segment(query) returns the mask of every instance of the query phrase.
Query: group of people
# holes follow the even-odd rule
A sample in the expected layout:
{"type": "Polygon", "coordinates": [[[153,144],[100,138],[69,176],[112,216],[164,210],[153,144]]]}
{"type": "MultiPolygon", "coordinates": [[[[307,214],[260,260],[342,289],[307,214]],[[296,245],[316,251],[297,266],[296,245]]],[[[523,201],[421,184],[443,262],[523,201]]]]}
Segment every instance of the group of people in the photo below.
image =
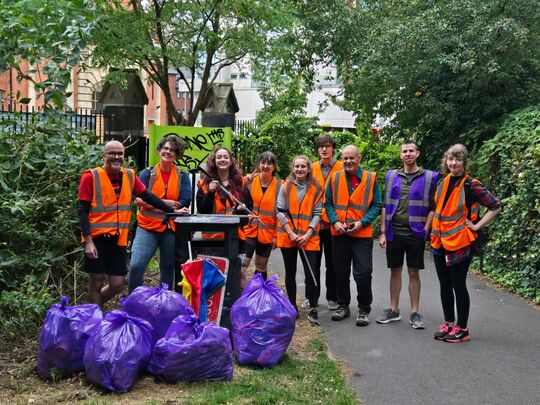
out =
{"type": "MultiPolygon", "coordinates": [[[[419,307],[421,285],[419,271],[424,268],[424,248],[429,237],[439,281],[444,320],[433,337],[448,342],[462,342],[471,339],[467,325],[470,304],[466,280],[479,231],[499,213],[501,203],[480,182],[466,174],[468,151],[462,144],[456,144],[446,151],[442,159],[440,173],[422,168],[416,163],[421,153],[413,141],[404,141],[399,152],[404,167],[387,171],[384,200],[376,173],[359,166],[363,156],[355,145],[348,145],[341,150],[341,162],[334,158],[336,141],[326,133],[315,140],[320,160],[312,163],[307,156],[296,156],[291,163],[289,176],[284,181],[276,177],[277,158],[270,150],[261,154],[254,172],[244,176],[230,150],[222,146],[217,146],[207,160],[205,173],[199,181],[196,198],[197,212],[204,214],[241,215],[243,220],[238,232],[242,260],[241,287],[249,280],[248,267],[254,257],[255,273],[267,277],[268,261],[273,248],[280,248],[284,263],[287,296],[298,313],[296,276],[298,255],[303,263],[305,282],[305,302],[300,306],[309,309],[307,317],[312,324],[319,324],[318,308],[321,289],[320,279],[323,251],[325,260],[326,298],[333,322],[350,317],[350,280],[351,270],[357,289],[357,326],[368,326],[372,300],[372,279],[373,223],[382,210],[379,243],[386,251],[387,265],[390,269],[390,306],[376,319],[381,325],[400,320],[399,299],[404,258],[407,262],[411,308],[409,322],[414,329],[425,328],[419,307]],[[488,212],[480,219],[479,205],[487,206],[488,212]]],[[[165,214],[171,212],[188,214],[191,201],[191,186],[187,174],[176,167],[173,162],[182,156],[185,144],[178,136],[168,136],[160,141],[157,147],[160,162],[136,176],[132,170],[123,168],[124,148],[119,141],[105,143],[103,166],[86,171],[81,178],[79,190],[79,214],[85,250],[84,270],[90,274],[89,296],[91,302],[101,305],[122,291],[127,273],[129,292],[142,284],[146,267],[159,246],[161,280],[172,287],[174,275],[175,225],[173,221],[164,221],[165,214]],[[126,267],[126,252],[132,200],[139,208],[129,271],[126,267]],[[105,286],[105,274],[110,277],[105,286]]],[[[203,233],[204,238],[223,238],[223,233],[203,233]]]]}

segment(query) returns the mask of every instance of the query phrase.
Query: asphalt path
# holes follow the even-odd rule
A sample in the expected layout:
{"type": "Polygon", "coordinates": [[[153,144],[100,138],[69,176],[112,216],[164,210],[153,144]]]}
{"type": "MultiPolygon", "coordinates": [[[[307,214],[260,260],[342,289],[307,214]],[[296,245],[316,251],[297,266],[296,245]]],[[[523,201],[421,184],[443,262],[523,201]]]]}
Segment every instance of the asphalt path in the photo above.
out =
{"type": "MultiPolygon", "coordinates": [[[[410,306],[408,292],[408,275],[404,269],[400,305],[402,320],[384,325],[377,324],[375,319],[389,304],[389,276],[384,251],[375,242],[373,254],[373,301],[369,326],[356,327],[356,288],[351,275],[351,317],[341,322],[331,321],[331,312],[326,309],[324,273],[321,280],[322,287],[319,314],[321,325],[326,335],[330,352],[354,369],[350,384],[360,400],[367,404],[540,404],[540,313],[521,299],[503,291],[491,287],[475,276],[469,276],[468,283],[471,305],[469,324],[472,341],[453,344],[434,340],[433,335],[443,318],[436,272],[430,255],[426,255],[426,267],[421,274],[422,287],[420,307],[426,326],[425,330],[415,330],[409,324],[410,306]]],[[[275,250],[270,259],[269,270],[284,276],[283,262],[279,250],[275,250]]],[[[304,276],[300,260],[298,264],[297,282],[302,292],[304,276]]],[[[301,316],[307,316],[307,310],[303,310],[301,316]]]]}

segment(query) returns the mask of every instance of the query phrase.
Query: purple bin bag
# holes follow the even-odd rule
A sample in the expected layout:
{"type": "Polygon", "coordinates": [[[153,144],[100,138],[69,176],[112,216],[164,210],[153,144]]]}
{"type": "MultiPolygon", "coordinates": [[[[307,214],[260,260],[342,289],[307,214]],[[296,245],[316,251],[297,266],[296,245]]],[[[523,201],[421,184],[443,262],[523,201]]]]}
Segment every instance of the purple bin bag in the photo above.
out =
{"type": "Polygon", "coordinates": [[[233,376],[233,359],[229,330],[208,322],[202,322],[194,315],[183,315],[174,319],[169,329],[163,338],[159,340],[154,347],[151,360],[148,366],[148,371],[152,374],[160,377],[166,382],[212,380],[231,380],[233,376]]]}
{"type": "Polygon", "coordinates": [[[103,321],[95,334],[90,337],[86,343],[84,355],[84,366],[87,379],[94,384],[112,391],[125,392],[129,391],[134,385],[139,373],[144,369],[151,355],[153,344],[152,332],[153,328],[149,323],[140,318],[130,316],[126,312],[116,310],[105,314],[103,321]]]}
{"type": "Polygon", "coordinates": [[[240,364],[261,367],[271,367],[278,363],[285,353],[294,335],[296,318],[296,311],[280,288],[275,285],[279,276],[275,275],[265,281],[261,275],[257,274],[250,281],[239,299],[233,304],[230,314],[232,326],[232,338],[237,359],[240,364]]]}
{"type": "Polygon", "coordinates": [[[161,287],[138,286],[122,303],[122,310],[133,316],[141,318],[150,323],[154,329],[153,337],[154,342],[164,336],[170,325],[173,319],[180,315],[190,315],[195,313],[183,295],[173,291],[168,290],[168,285],[164,282],[161,287]]]}
{"type": "Polygon", "coordinates": [[[103,316],[99,306],[94,304],[87,304],[67,307],[68,298],[63,296],[60,304],[52,304],[47,314],[39,336],[39,346],[37,360],[37,373],[43,379],[51,379],[51,370],[56,369],[64,376],[84,369],[83,362],[84,348],[88,338],[95,332],[101,323],[103,316]]]}

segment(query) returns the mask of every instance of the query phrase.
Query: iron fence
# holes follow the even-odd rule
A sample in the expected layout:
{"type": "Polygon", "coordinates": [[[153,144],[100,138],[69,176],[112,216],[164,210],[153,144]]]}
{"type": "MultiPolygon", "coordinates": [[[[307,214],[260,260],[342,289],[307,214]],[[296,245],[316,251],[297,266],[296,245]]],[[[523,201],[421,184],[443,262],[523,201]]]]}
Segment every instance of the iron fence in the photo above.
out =
{"type": "MultiPolygon", "coordinates": [[[[63,121],[74,129],[83,129],[94,132],[102,139],[105,134],[105,121],[103,113],[88,109],[79,109],[75,111],[65,111],[60,113],[60,116],[63,121]]],[[[31,123],[38,124],[44,120],[43,112],[27,106],[21,107],[18,109],[5,109],[0,105],[0,127],[4,129],[16,132],[20,132],[24,125],[31,123]]]]}

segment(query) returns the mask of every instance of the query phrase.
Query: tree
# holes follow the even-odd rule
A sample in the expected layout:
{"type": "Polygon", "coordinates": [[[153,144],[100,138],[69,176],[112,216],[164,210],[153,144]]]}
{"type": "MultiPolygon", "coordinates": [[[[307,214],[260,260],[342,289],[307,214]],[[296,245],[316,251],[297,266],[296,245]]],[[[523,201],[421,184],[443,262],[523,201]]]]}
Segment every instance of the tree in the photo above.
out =
{"type": "Polygon", "coordinates": [[[460,141],[465,142],[474,150],[485,140],[493,136],[505,115],[524,106],[535,104],[540,98],[540,66],[538,55],[540,42],[539,3],[531,0],[495,1],[470,0],[457,2],[421,0],[397,1],[366,1],[351,11],[356,27],[347,46],[335,47],[337,57],[341,65],[344,80],[346,107],[354,111],[361,111],[373,117],[378,113],[392,120],[387,133],[416,138],[437,155],[450,144],[460,141]]]}
{"type": "MultiPolygon", "coordinates": [[[[95,2],[85,0],[1,0],[0,5],[0,72],[13,68],[18,74],[18,80],[26,79],[33,83],[37,96],[43,96],[45,107],[63,107],[67,87],[71,80],[71,70],[77,63],[86,44],[86,39],[91,33],[97,21],[94,11],[95,2]],[[27,60],[36,73],[36,76],[20,68],[22,60],[27,60]]],[[[22,104],[28,103],[30,99],[19,99],[22,104]]]]}
{"type": "Polygon", "coordinates": [[[194,125],[203,104],[206,92],[221,70],[247,57],[264,53],[269,41],[280,36],[290,22],[289,2],[282,0],[212,0],[208,1],[188,0],[154,0],[146,2],[133,0],[124,8],[118,1],[110,2],[102,8],[100,27],[93,40],[93,61],[102,66],[111,66],[121,69],[135,66],[145,71],[150,79],[160,87],[164,95],[170,124],[194,125]],[[186,119],[174,108],[169,81],[169,69],[174,70],[189,93],[189,110],[186,119]],[[200,88],[197,88],[197,78],[200,78],[200,88]]]}

